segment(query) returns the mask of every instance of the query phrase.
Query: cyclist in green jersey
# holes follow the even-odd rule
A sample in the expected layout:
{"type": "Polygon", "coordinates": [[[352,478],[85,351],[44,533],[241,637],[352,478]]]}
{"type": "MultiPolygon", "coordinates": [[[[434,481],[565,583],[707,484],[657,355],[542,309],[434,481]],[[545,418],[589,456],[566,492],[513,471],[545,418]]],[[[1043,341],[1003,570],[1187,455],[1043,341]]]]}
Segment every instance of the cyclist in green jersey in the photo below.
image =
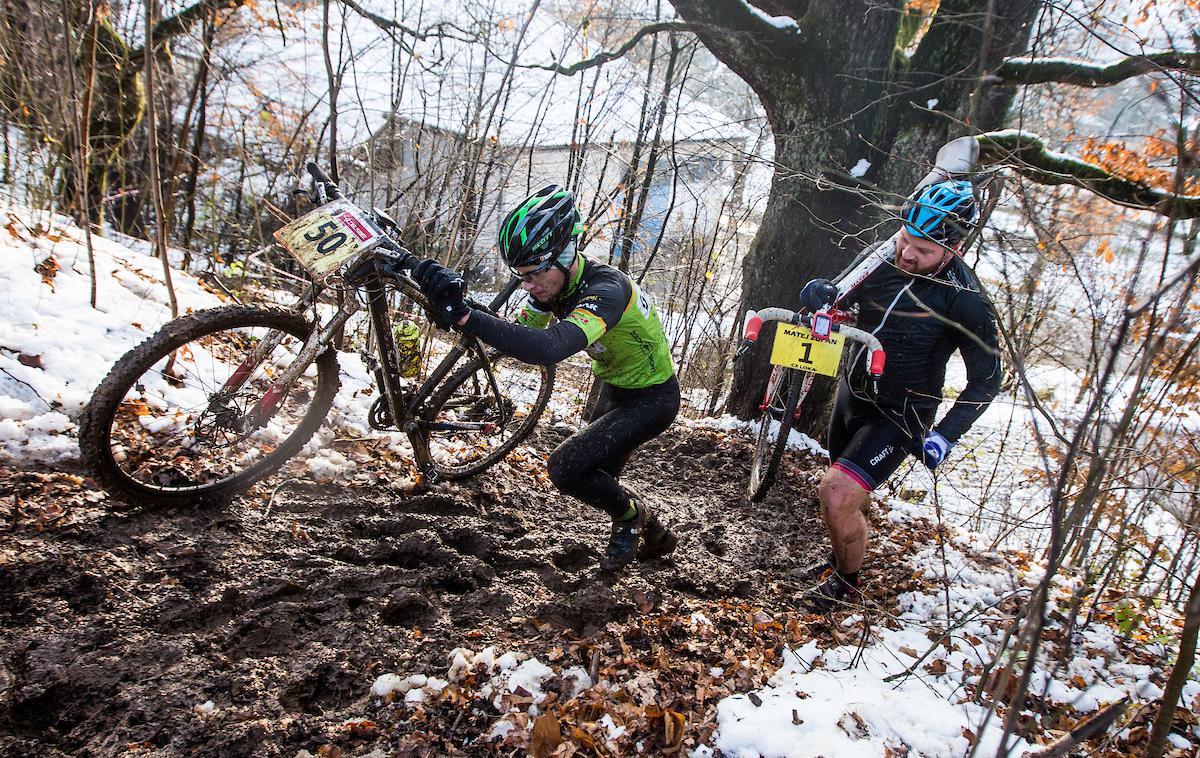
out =
{"type": "Polygon", "coordinates": [[[464,301],[465,286],[458,273],[427,260],[415,267],[413,277],[428,298],[442,326],[472,334],[502,352],[529,364],[552,365],[584,349],[592,358],[592,370],[603,385],[587,426],[564,441],[549,457],[548,470],[552,482],[561,491],[606,512],[612,519],[610,539],[600,566],[603,571],[618,571],[634,559],[657,558],[671,553],[678,543],[674,534],[659,521],[648,504],[618,482],[620,472],[635,449],[667,429],[679,411],[681,395],[661,323],[652,302],[627,275],[611,267],[591,261],[576,250],[575,238],[582,228],[572,193],[552,184],[527,198],[502,221],[499,236],[499,252],[531,297],[514,323],[471,308],[464,301]]]}

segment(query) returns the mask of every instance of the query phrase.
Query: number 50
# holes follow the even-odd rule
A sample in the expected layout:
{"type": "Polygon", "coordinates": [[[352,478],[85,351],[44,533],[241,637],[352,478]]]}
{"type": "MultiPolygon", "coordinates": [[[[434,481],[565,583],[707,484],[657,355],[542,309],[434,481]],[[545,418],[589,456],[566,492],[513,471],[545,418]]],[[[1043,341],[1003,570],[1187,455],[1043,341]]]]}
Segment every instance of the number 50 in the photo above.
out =
{"type": "Polygon", "coordinates": [[[344,231],[340,231],[338,225],[332,221],[327,221],[304,233],[304,238],[311,242],[316,242],[316,251],[322,255],[327,255],[335,250],[348,240],[348,236],[344,231]]]}

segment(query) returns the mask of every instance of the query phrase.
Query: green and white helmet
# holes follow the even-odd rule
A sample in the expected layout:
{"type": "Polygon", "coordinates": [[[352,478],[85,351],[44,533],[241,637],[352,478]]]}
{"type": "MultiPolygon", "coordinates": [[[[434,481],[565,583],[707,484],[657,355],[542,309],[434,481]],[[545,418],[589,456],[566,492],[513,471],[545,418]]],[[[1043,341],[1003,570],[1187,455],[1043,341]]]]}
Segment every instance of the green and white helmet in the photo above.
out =
{"type": "Polygon", "coordinates": [[[581,217],[576,207],[573,193],[552,183],[531,195],[505,217],[499,231],[498,244],[500,254],[509,268],[515,270],[520,267],[537,266],[540,271],[556,264],[564,266],[558,259],[567,249],[574,237],[582,231],[581,217]]]}

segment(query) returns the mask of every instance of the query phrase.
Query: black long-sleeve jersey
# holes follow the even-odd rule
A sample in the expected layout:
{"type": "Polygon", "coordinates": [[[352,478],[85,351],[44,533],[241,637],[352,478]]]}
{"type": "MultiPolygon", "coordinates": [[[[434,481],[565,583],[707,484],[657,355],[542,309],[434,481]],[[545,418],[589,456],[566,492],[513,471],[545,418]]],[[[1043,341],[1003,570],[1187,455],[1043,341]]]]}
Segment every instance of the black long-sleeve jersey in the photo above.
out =
{"type": "MultiPolygon", "coordinates": [[[[962,355],[966,368],[968,384],[935,430],[954,443],[980,416],[1000,389],[1001,373],[995,312],[975,275],[957,255],[935,277],[913,277],[888,264],[882,265],[848,295],[841,305],[858,304],[858,327],[876,335],[887,354],[885,370],[880,380],[877,401],[885,410],[900,411],[907,405],[914,408],[935,408],[941,401],[948,360],[956,348],[962,355]]],[[[865,398],[868,381],[864,362],[857,354],[847,361],[849,387],[865,398]]]]}

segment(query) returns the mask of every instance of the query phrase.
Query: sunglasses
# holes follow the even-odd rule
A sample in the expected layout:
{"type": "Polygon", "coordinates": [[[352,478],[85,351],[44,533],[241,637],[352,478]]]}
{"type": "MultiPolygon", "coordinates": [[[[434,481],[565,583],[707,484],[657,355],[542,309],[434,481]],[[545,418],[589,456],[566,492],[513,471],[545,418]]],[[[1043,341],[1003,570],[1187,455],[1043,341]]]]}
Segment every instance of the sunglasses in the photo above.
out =
{"type": "Polygon", "coordinates": [[[553,258],[534,269],[523,272],[510,268],[510,272],[516,277],[524,282],[528,283],[541,276],[553,266],[555,259],[553,258]]]}

